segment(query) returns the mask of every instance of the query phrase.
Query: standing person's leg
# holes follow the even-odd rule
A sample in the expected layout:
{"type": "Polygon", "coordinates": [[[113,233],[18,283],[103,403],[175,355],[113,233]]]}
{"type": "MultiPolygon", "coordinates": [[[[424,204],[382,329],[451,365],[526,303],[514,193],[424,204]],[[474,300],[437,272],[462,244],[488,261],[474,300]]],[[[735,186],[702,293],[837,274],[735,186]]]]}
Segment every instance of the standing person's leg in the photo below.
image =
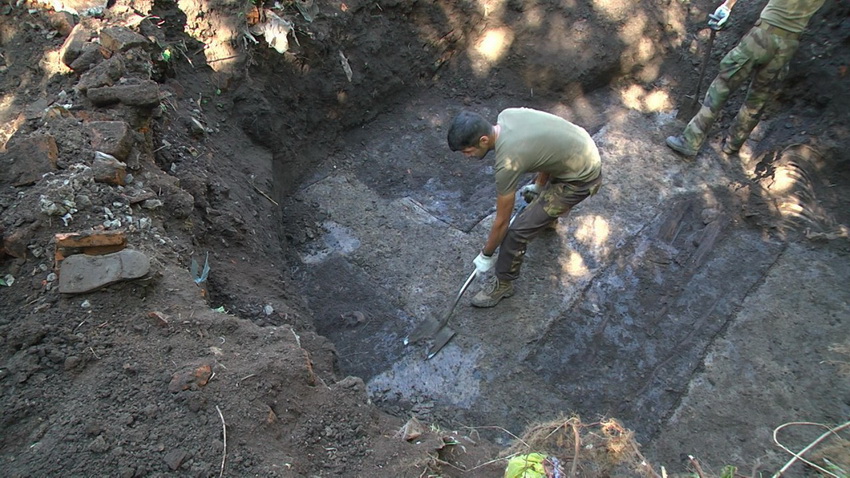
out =
{"type": "Polygon", "coordinates": [[[799,46],[799,39],[795,37],[784,38],[780,36],[772,35],[771,59],[756,71],[745,100],[729,128],[724,151],[731,153],[737,152],[741,147],[760,120],[764,107],[774,97],[776,85],[787,76],[790,61],[799,46]]]}
{"type": "Polygon", "coordinates": [[[731,93],[739,88],[745,79],[749,77],[756,65],[753,55],[763,48],[759,46],[758,38],[762,32],[761,28],[755,27],[749,31],[735,47],[724,56],[720,63],[718,75],[709,86],[702,105],[698,112],[690,121],[684,130],[681,137],[685,148],[695,154],[700,148],[731,93]]]}
{"type": "Polygon", "coordinates": [[[601,174],[597,179],[580,185],[563,183],[549,184],[541,193],[512,223],[499,248],[499,253],[495,267],[496,280],[492,286],[483,290],[473,297],[472,304],[477,307],[493,307],[502,299],[513,295],[513,286],[512,281],[518,278],[528,244],[530,242],[560,216],[566,216],[574,206],[597,191],[602,181],[601,174]]]}

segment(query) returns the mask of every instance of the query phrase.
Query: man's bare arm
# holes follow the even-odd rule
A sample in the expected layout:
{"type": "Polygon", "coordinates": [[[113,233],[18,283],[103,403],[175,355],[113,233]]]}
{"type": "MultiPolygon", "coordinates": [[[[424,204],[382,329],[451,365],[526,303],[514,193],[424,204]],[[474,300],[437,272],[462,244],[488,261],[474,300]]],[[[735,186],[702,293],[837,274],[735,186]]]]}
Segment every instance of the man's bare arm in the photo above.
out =
{"type": "Polygon", "coordinates": [[[515,192],[507,194],[499,195],[496,202],[496,216],[492,225],[491,230],[486,243],[482,251],[486,255],[492,255],[498,247],[505,236],[508,228],[515,201],[515,192]]]}

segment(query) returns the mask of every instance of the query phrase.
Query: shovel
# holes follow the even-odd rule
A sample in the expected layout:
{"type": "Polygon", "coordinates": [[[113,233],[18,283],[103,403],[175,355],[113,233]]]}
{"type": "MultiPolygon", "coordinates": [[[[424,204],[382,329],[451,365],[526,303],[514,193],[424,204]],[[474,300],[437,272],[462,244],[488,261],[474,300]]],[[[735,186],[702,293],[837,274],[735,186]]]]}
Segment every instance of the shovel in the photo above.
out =
{"type": "Polygon", "coordinates": [[[421,323],[409,336],[404,339],[404,344],[407,345],[418,341],[425,338],[433,338],[433,343],[428,354],[427,359],[431,358],[448,343],[455,334],[454,330],[446,326],[455,309],[460,299],[474,279],[478,271],[474,269],[462,286],[454,302],[451,307],[440,321],[431,318],[421,323]]]}
{"type": "MultiPolygon", "coordinates": [[[[453,338],[456,333],[453,329],[447,326],[448,322],[461,298],[477,275],[477,268],[473,270],[460,289],[451,307],[445,315],[440,321],[430,318],[422,323],[409,335],[403,341],[404,345],[408,345],[427,337],[432,337],[433,341],[426,359],[431,359],[453,338]]],[[[511,219],[510,224],[524,209],[527,204],[522,204],[516,210],[511,219]]]]}
{"type": "Polygon", "coordinates": [[[717,30],[714,28],[710,28],[710,34],[704,57],[703,58],[695,93],[679,110],[677,114],[677,119],[684,120],[690,120],[699,110],[701,106],[700,99],[699,97],[702,83],[705,75],[706,67],[710,57],[717,30]]]}
{"type": "Polygon", "coordinates": [[[449,310],[445,315],[443,319],[439,322],[437,331],[434,337],[432,346],[430,347],[427,359],[431,359],[453,338],[456,333],[454,330],[447,326],[449,320],[461,298],[478,273],[476,268],[472,272],[466,280],[458,293],[454,302],[449,310]]]}

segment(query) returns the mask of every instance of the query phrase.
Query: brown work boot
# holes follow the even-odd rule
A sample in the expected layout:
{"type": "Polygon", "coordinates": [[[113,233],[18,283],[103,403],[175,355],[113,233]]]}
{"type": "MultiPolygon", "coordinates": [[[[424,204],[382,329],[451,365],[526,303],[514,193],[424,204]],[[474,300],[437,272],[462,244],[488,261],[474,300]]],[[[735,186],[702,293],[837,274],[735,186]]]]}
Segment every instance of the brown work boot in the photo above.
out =
{"type": "Polygon", "coordinates": [[[509,297],[514,294],[514,289],[511,281],[502,281],[497,278],[494,278],[493,282],[480,291],[473,297],[471,302],[473,306],[481,308],[488,308],[497,305],[501,299],[509,297]]]}

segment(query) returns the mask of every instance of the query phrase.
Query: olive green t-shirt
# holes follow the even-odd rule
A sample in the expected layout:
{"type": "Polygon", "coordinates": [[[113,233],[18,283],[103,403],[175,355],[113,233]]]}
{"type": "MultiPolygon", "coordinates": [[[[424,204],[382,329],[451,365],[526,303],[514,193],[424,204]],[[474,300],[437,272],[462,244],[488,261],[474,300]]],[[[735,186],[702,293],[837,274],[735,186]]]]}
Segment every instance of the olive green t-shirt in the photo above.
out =
{"type": "Polygon", "coordinates": [[[495,162],[494,166],[497,191],[499,195],[509,194],[516,191],[521,174],[532,172],[542,172],[550,174],[551,179],[560,179],[566,181],[591,181],[599,176],[601,169],[601,161],[598,149],[586,130],[559,117],[545,112],[524,108],[511,108],[500,112],[497,121],[500,129],[495,148],[495,162]]]}
{"type": "Polygon", "coordinates": [[[808,24],[811,18],[814,14],[825,2],[825,0],[770,0],[761,12],[760,17],[762,20],[771,25],[795,33],[802,33],[808,24]]]}

